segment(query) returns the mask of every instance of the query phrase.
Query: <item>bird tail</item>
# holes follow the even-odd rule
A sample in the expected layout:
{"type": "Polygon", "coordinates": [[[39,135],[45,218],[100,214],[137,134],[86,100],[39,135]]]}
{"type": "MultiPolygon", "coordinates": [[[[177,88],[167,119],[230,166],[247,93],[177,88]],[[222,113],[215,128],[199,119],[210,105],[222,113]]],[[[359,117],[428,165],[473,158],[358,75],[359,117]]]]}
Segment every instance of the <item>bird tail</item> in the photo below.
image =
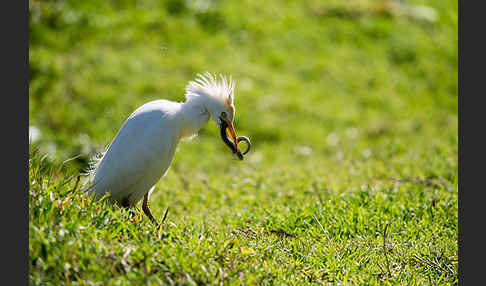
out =
{"type": "Polygon", "coordinates": [[[102,160],[106,153],[107,148],[104,151],[96,153],[90,158],[87,169],[83,172],[82,176],[87,176],[87,178],[82,187],[82,188],[84,192],[88,191],[92,187],[92,183],[95,177],[97,171],[102,160]]]}

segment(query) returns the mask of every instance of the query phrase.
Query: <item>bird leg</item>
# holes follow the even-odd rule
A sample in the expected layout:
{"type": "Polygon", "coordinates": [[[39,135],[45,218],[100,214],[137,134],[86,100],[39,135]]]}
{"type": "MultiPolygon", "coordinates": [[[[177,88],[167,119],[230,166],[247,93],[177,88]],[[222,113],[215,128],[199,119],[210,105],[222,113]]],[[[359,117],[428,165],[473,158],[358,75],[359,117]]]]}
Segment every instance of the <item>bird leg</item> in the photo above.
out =
{"type": "Polygon", "coordinates": [[[158,225],[158,223],[152,214],[148,204],[149,192],[147,192],[144,196],[143,202],[142,204],[142,208],[144,212],[149,218],[149,219],[157,225],[158,225]]]}

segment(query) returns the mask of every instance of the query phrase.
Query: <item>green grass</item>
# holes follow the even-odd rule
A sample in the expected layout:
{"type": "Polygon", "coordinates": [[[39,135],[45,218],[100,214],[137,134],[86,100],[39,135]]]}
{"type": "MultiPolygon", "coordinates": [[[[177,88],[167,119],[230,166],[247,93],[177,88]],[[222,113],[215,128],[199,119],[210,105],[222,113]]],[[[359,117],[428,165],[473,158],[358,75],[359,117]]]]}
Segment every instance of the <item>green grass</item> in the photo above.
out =
{"type": "Polygon", "coordinates": [[[265,1],[264,7],[261,1],[139,1],[133,6],[131,1],[37,1],[30,1],[30,46],[29,123],[41,130],[41,137],[33,144],[29,164],[29,276],[31,285],[61,285],[219,284],[442,285],[457,284],[457,118],[457,1],[406,1],[407,5],[427,5],[438,14],[436,21],[420,20],[380,1],[265,1]],[[159,233],[137,209],[132,216],[128,211],[86,199],[81,193],[76,174],[86,169],[89,158],[109,143],[129,114],[142,103],[159,98],[182,101],[185,86],[198,72],[207,71],[231,74],[236,81],[236,132],[251,139],[254,147],[243,162],[235,161],[219,138],[217,126],[210,121],[191,142],[181,142],[168,175],[157,184],[151,199],[152,211],[160,220],[168,206],[168,216],[159,233]],[[80,156],[62,165],[63,160],[80,156]]]}

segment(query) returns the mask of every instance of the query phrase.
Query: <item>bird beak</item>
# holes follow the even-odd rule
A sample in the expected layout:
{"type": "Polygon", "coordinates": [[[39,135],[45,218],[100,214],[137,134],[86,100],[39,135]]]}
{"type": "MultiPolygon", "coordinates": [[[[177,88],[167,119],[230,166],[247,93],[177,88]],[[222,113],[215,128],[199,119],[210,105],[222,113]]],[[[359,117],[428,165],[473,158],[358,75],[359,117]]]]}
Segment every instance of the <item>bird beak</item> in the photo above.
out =
{"type": "Polygon", "coordinates": [[[232,149],[233,153],[238,153],[238,147],[237,142],[238,144],[236,133],[233,126],[232,121],[231,123],[228,119],[221,117],[219,117],[221,121],[220,126],[220,134],[225,144],[227,145],[232,149]],[[231,135],[233,140],[233,142],[230,141],[227,135],[227,133],[226,129],[229,129],[231,135]]]}

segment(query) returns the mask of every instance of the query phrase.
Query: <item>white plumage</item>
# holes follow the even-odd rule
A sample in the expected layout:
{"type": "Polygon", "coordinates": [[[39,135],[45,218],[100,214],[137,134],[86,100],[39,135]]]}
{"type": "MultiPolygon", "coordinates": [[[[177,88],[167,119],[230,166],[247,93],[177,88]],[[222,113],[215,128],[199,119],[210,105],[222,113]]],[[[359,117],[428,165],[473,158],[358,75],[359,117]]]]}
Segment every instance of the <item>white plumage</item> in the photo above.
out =
{"type": "Polygon", "coordinates": [[[134,111],[127,119],[102,157],[95,160],[94,168],[90,171],[90,180],[89,193],[99,198],[109,192],[108,198],[111,202],[128,207],[134,205],[144,197],[143,209],[150,218],[154,220],[148,207],[148,200],[149,192],[157,181],[166,174],[173,159],[176,148],[181,139],[193,137],[204,124],[211,118],[220,126],[223,140],[232,149],[233,153],[240,152],[237,147],[237,138],[232,124],[235,112],[233,103],[234,83],[223,76],[217,77],[205,72],[186,86],[186,102],[173,102],[166,100],[157,100],[146,103],[134,111]],[[227,140],[226,127],[231,131],[233,142],[227,140]]]}

